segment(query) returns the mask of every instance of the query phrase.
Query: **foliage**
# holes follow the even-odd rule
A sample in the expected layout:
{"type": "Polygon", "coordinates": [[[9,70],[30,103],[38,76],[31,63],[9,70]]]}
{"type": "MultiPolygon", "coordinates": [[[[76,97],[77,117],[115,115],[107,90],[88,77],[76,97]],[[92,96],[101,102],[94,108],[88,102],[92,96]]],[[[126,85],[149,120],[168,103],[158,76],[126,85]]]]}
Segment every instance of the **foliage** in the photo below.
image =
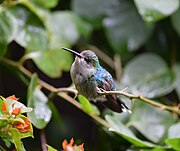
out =
{"type": "MultiPolygon", "coordinates": [[[[28,89],[24,90],[27,100],[27,107],[23,104],[17,101],[16,97],[5,98],[1,97],[0,102],[0,136],[5,143],[7,148],[10,148],[10,143],[14,143],[16,150],[25,150],[23,143],[21,139],[29,136],[33,137],[32,125],[42,133],[46,131],[51,123],[51,119],[55,119],[56,130],[61,131],[65,127],[69,128],[71,124],[73,130],[66,131],[66,135],[62,134],[62,137],[72,137],[74,129],[73,125],[79,123],[66,122],[73,118],[64,116],[69,119],[65,122],[61,119],[59,112],[59,106],[54,102],[55,96],[59,96],[73,105],[84,113],[91,117],[95,121],[103,126],[103,134],[95,134],[99,139],[92,139],[98,146],[85,146],[85,149],[94,150],[152,150],[160,151],[169,150],[179,150],[180,138],[179,131],[180,127],[178,111],[178,106],[180,102],[180,55],[179,51],[180,33],[180,13],[179,0],[160,0],[156,1],[138,0],[111,0],[107,1],[101,0],[73,0],[69,1],[47,0],[5,0],[0,2],[0,67],[7,72],[1,74],[15,75],[28,89]],[[149,98],[159,103],[172,107],[171,113],[160,106],[152,106],[152,103],[147,104],[140,99],[135,99],[122,97],[126,104],[130,100],[132,101],[131,108],[132,114],[123,113],[119,114],[106,110],[100,111],[95,105],[90,103],[87,99],[78,94],[78,102],[70,96],[68,92],[72,93],[76,95],[76,91],[71,87],[59,88],[55,88],[55,84],[50,85],[52,79],[63,79],[64,83],[68,81],[63,75],[68,72],[73,61],[73,56],[69,53],[59,49],[62,47],[75,48],[79,50],[87,49],[91,48],[97,54],[101,61],[102,65],[107,67],[113,75],[118,75],[116,79],[117,85],[117,89],[121,90],[128,86],[128,92],[135,95],[139,93],[144,97],[149,98]],[[27,117],[21,114],[27,112],[27,117]],[[105,140],[99,144],[98,140],[105,140]]],[[[83,146],[73,146],[74,141],[72,139],[69,144],[66,140],[62,146],[63,150],[84,150],[83,146]]],[[[57,150],[41,141],[41,146],[47,146],[48,150],[57,150]]],[[[5,80],[7,88],[13,88],[5,80]]],[[[4,150],[5,146],[0,146],[0,150],[4,150]]],[[[49,133],[45,137],[50,138],[49,133]]],[[[59,102],[60,108],[63,103],[59,102]]],[[[68,112],[75,113],[69,109],[68,112]]],[[[33,147],[28,150],[35,150],[33,147]]]]}
{"type": "Polygon", "coordinates": [[[0,102],[1,106],[0,107],[0,135],[5,142],[7,147],[10,147],[11,143],[14,143],[15,147],[16,147],[17,151],[23,151],[25,150],[23,144],[21,140],[23,138],[29,137],[29,136],[33,137],[33,131],[32,126],[28,118],[21,114],[24,113],[31,112],[32,110],[32,108],[28,108],[21,103],[17,101],[18,99],[14,95],[6,98],[3,98],[1,95],[0,102]]]}

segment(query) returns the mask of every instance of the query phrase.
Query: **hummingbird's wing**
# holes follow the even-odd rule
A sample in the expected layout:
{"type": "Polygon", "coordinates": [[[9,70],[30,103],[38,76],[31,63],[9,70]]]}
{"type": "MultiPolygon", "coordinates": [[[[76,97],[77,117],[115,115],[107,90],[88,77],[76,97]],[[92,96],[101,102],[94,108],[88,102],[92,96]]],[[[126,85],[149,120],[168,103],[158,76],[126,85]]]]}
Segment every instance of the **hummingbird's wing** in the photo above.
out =
{"type": "MultiPolygon", "coordinates": [[[[104,101],[101,101],[101,105],[102,104],[113,111],[120,113],[123,112],[128,112],[132,113],[131,112],[127,106],[126,106],[122,100],[117,97],[117,95],[112,94],[110,95],[106,95],[106,99],[108,100],[104,101]]],[[[104,69],[106,71],[101,72],[101,77],[104,76],[104,77],[99,79],[100,81],[98,83],[98,88],[101,88],[105,90],[106,91],[111,91],[115,90],[115,84],[111,75],[104,69]],[[104,75],[103,72],[106,72],[104,75]]]]}

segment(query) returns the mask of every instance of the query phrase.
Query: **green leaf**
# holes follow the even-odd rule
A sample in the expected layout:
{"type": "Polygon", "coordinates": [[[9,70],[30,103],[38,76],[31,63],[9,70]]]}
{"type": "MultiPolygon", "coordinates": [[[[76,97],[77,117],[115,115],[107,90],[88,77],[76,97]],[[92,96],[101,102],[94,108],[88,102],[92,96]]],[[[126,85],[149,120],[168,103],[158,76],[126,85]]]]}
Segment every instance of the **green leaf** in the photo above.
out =
{"type": "Polygon", "coordinates": [[[103,25],[105,29],[105,33],[113,49],[118,52],[124,52],[128,50],[132,51],[137,49],[146,41],[150,34],[153,28],[149,25],[150,26],[145,25],[143,21],[139,15],[138,14],[132,2],[127,0],[111,0],[111,2],[107,8],[106,13],[107,11],[107,16],[103,21],[103,25]]]}
{"type": "Polygon", "coordinates": [[[48,29],[50,33],[50,49],[52,50],[56,50],[62,47],[69,47],[77,42],[77,41],[80,37],[80,33],[83,35],[88,36],[91,30],[91,28],[88,24],[84,22],[76,15],[72,12],[68,11],[57,11],[48,15],[47,18],[46,22],[48,29]]]}
{"type": "Polygon", "coordinates": [[[150,1],[144,0],[134,0],[135,3],[138,9],[139,14],[140,14],[145,21],[150,22],[155,22],[168,16],[175,12],[178,9],[179,5],[179,0],[157,0],[148,0],[150,1]]]}
{"type": "Polygon", "coordinates": [[[54,50],[39,52],[34,52],[30,54],[28,54],[33,60],[40,70],[50,77],[54,78],[62,76],[61,75],[62,71],[69,71],[70,67],[72,63],[73,59],[71,54],[62,50],[58,49],[59,50],[54,50]]]}
{"type": "Polygon", "coordinates": [[[102,0],[73,0],[71,4],[71,6],[73,10],[74,11],[80,16],[92,23],[94,26],[98,26],[100,25],[102,20],[105,13],[105,3],[107,3],[106,1],[102,0]]]}
{"type": "Polygon", "coordinates": [[[55,7],[58,3],[59,0],[29,0],[32,2],[36,4],[40,7],[51,8],[55,7]]]}
{"type": "Polygon", "coordinates": [[[174,72],[169,69],[167,65],[162,58],[154,54],[148,53],[146,53],[138,56],[131,61],[126,65],[124,70],[124,74],[121,81],[121,86],[126,87],[128,87],[130,92],[136,94],[138,90],[142,95],[146,97],[151,98],[162,96],[167,94],[172,91],[175,87],[175,77],[174,72]]]}
{"type": "Polygon", "coordinates": [[[172,148],[179,151],[180,147],[180,130],[179,132],[180,128],[180,122],[179,122],[175,124],[170,127],[168,131],[168,138],[165,140],[166,144],[170,145],[172,148]]]}
{"type": "Polygon", "coordinates": [[[180,149],[180,138],[173,138],[169,139],[166,139],[166,143],[169,145],[175,150],[179,151],[180,149]]]}
{"type": "Polygon", "coordinates": [[[52,117],[56,123],[58,127],[60,127],[62,131],[65,131],[66,129],[61,117],[56,105],[54,103],[53,104],[51,100],[51,103],[49,100],[49,104],[48,102],[50,108],[52,112],[52,117]]]}
{"type": "Polygon", "coordinates": [[[137,138],[133,132],[127,127],[123,124],[121,122],[119,118],[117,117],[119,116],[114,116],[106,115],[105,118],[107,121],[111,126],[109,129],[109,130],[114,132],[121,136],[121,137],[125,139],[136,146],[141,147],[154,147],[155,145],[149,142],[143,141],[137,138]]]}
{"type": "Polygon", "coordinates": [[[132,112],[134,112],[133,113],[130,120],[129,125],[131,125],[137,129],[140,132],[147,138],[153,142],[157,143],[158,142],[160,141],[167,132],[167,130],[171,124],[172,125],[175,121],[175,120],[170,112],[163,110],[143,102],[139,100],[136,100],[134,108],[132,112]]]}
{"type": "Polygon", "coordinates": [[[91,104],[84,96],[80,95],[78,95],[78,99],[79,101],[82,105],[82,109],[86,111],[87,113],[91,114],[95,114],[99,115],[100,113],[97,107],[91,104]]]}
{"type": "Polygon", "coordinates": [[[0,145],[0,150],[2,151],[6,151],[6,149],[5,149],[1,146],[0,145]]]}
{"type": "Polygon", "coordinates": [[[37,82],[38,78],[36,74],[34,74],[31,79],[31,82],[28,89],[28,99],[27,97],[28,102],[28,106],[33,108],[33,111],[27,114],[28,117],[32,123],[36,128],[43,129],[49,122],[51,118],[52,113],[47,103],[48,99],[40,89],[39,90],[38,84],[37,82]]]}
{"type": "Polygon", "coordinates": [[[178,11],[175,12],[171,17],[171,21],[174,28],[180,36],[180,27],[179,29],[180,25],[180,9],[179,7],[178,11]]]}
{"type": "Polygon", "coordinates": [[[135,8],[133,3],[129,0],[113,0],[109,1],[99,0],[82,0],[84,1],[78,0],[73,0],[72,3],[72,9],[78,14],[87,20],[88,20],[95,26],[99,25],[98,26],[102,24],[105,30],[105,33],[108,40],[113,49],[118,52],[125,52],[128,50],[134,50],[140,47],[147,39],[153,28],[149,24],[149,26],[145,25],[143,21],[139,15],[138,14],[135,8]]]}
{"type": "Polygon", "coordinates": [[[180,100],[180,63],[176,64],[175,64],[173,68],[174,71],[176,76],[176,83],[175,81],[176,85],[175,89],[178,95],[178,96],[180,100]]]}
{"type": "Polygon", "coordinates": [[[43,24],[39,18],[32,12],[26,7],[22,5],[16,5],[10,9],[12,15],[16,18],[18,26],[18,31],[15,37],[15,41],[23,47],[27,48],[29,50],[46,50],[48,47],[48,35],[46,30],[43,24]]]}
{"type": "Polygon", "coordinates": [[[48,150],[49,151],[59,151],[55,149],[49,145],[46,145],[48,150]]]}
{"type": "Polygon", "coordinates": [[[6,52],[8,43],[7,45],[7,42],[5,40],[0,38],[0,56],[3,56],[6,52]]]}
{"type": "MultiPolygon", "coordinates": [[[[144,151],[168,151],[167,149],[158,147],[157,148],[145,149],[142,150],[144,151]]],[[[168,150],[170,151],[172,150],[168,150]]]]}
{"type": "Polygon", "coordinates": [[[180,128],[180,122],[179,122],[175,124],[170,127],[168,131],[168,138],[180,138],[180,130],[179,132],[180,128]]]}
{"type": "Polygon", "coordinates": [[[3,12],[1,12],[0,15],[0,36],[1,34],[0,39],[0,56],[4,55],[6,51],[8,43],[10,43],[13,39],[17,30],[17,23],[14,17],[7,11],[3,12]]]}
{"type": "Polygon", "coordinates": [[[10,11],[4,11],[6,12],[1,12],[0,15],[0,30],[1,28],[0,32],[1,38],[0,36],[1,41],[3,39],[7,42],[11,42],[13,39],[17,31],[17,27],[16,23],[17,24],[16,20],[13,15],[8,12],[10,11]]]}
{"type": "Polygon", "coordinates": [[[26,151],[21,140],[20,133],[17,129],[13,128],[11,130],[11,135],[13,139],[13,141],[15,145],[17,151],[26,151]]]}

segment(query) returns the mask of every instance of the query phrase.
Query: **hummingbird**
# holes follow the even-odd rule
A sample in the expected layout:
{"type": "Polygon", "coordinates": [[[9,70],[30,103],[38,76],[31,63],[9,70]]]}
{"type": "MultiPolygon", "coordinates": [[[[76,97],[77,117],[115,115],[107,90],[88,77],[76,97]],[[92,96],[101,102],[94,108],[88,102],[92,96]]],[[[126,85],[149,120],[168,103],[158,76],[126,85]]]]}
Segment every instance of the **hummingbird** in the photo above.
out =
{"type": "Polygon", "coordinates": [[[89,100],[98,101],[106,107],[115,112],[121,113],[122,112],[127,112],[132,113],[129,109],[120,98],[116,97],[118,96],[113,94],[107,95],[103,95],[99,93],[98,92],[102,89],[106,91],[114,91],[116,90],[116,86],[114,81],[110,73],[107,71],[100,65],[99,60],[97,56],[93,51],[89,50],[85,50],[80,53],[77,52],[73,50],[66,48],[63,47],[62,49],[68,51],[72,53],[76,56],[74,61],[71,67],[70,72],[71,78],[79,94],[83,95],[85,97],[89,100]]]}

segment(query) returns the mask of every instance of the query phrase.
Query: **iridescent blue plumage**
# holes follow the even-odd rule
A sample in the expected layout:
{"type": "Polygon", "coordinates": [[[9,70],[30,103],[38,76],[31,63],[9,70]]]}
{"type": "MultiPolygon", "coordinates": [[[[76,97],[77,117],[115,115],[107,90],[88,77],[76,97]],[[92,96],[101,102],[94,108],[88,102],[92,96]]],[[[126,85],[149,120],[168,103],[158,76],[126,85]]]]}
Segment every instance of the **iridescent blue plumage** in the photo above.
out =
{"type": "Polygon", "coordinates": [[[98,70],[94,73],[94,75],[99,85],[102,85],[103,88],[103,84],[106,82],[104,81],[108,81],[109,86],[110,84],[110,88],[111,90],[115,90],[116,87],[112,77],[110,73],[105,70],[105,69],[100,66],[96,69],[98,70]]]}
{"type": "Polygon", "coordinates": [[[80,53],[80,54],[69,49],[65,48],[62,48],[75,54],[76,56],[75,60],[72,65],[71,68],[70,72],[72,80],[75,85],[78,92],[90,100],[99,101],[104,105],[110,109],[116,112],[123,112],[130,111],[126,105],[115,95],[102,95],[99,93],[100,88],[106,91],[112,91],[116,90],[116,87],[112,77],[110,73],[100,66],[98,58],[94,52],[90,50],[86,50],[80,53]]]}

